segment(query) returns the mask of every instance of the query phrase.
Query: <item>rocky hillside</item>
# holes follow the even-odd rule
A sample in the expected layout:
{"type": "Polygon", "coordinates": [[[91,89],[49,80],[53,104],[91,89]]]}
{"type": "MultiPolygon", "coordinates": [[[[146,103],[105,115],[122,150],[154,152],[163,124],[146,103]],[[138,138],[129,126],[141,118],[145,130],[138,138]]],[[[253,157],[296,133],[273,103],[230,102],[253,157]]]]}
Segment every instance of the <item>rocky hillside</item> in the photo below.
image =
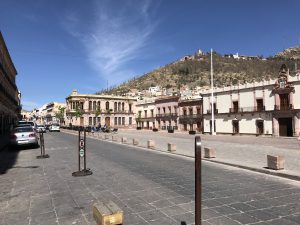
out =
{"type": "MultiPolygon", "coordinates": [[[[233,58],[233,55],[229,55],[223,56],[215,52],[213,54],[214,76],[216,86],[228,86],[233,84],[257,81],[260,81],[264,79],[276,78],[281,65],[284,63],[290,68],[291,75],[295,75],[295,64],[298,63],[298,67],[300,70],[300,47],[293,47],[285,50],[272,57],[265,59],[261,57],[243,58],[233,58]]],[[[102,91],[98,93],[119,94],[125,93],[132,89],[145,90],[152,86],[158,86],[168,88],[174,87],[179,88],[183,85],[188,85],[192,88],[196,86],[210,86],[210,54],[197,53],[191,56],[185,57],[179,60],[150,72],[139,77],[134,78],[116,87],[114,87],[107,91],[102,91]]]]}

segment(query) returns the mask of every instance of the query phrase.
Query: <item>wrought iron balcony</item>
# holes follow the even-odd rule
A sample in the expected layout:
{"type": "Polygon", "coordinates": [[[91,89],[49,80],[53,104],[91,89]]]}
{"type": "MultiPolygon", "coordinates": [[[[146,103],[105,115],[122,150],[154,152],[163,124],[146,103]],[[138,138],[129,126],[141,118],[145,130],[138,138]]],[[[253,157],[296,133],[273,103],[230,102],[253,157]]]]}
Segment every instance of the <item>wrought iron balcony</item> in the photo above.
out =
{"type": "Polygon", "coordinates": [[[164,114],[156,114],[156,118],[158,119],[159,117],[159,119],[166,118],[171,118],[178,117],[178,114],[176,113],[166,113],[164,114]]]}
{"type": "MultiPolygon", "coordinates": [[[[211,108],[210,110],[209,108],[207,111],[207,114],[211,114],[212,112],[211,108]]],[[[218,109],[214,109],[214,113],[217,114],[218,114],[218,109]]]]}
{"type": "Polygon", "coordinates": [[[286,111],[294,109],[293,104],[288,104],[284,105],[279,105],[281,106],[277,105],[274,105],[274,110],[277,111],[286,111]]]}

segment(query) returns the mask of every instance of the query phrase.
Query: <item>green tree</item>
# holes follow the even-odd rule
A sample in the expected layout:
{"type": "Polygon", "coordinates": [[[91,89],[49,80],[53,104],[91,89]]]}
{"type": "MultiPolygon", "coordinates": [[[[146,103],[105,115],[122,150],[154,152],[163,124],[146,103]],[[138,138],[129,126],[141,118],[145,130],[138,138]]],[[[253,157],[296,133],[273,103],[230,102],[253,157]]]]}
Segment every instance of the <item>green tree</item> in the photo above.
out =
{"type": "Polygon", "coordinates": [[[59,111],[55,113],[55,117],[59,119],[60,123],[63,123],[64,121],[64,117],[65,107],[59,106],[58,109],[59,111]]]}

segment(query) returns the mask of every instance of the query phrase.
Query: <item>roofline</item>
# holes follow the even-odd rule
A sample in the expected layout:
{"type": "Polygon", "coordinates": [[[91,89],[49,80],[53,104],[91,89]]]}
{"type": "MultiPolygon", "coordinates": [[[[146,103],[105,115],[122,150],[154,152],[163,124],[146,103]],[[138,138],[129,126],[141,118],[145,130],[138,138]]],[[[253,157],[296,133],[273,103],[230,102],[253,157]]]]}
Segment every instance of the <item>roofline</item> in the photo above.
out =
{"type": "Polygon", "coordinates": [[[67,100],[73,97],[86,98],[99,98],[110,99],[127,100],[132,100],[137,101],[137,98],[131,97],[132,98],[121,96],[117,96],[107,95],[103,95],[87,94],[80,94],[72,95],[72,94],[67,97],[66,96],[66,100],[67,100]]]}
{"type": "Polygon", "coordinates": [[[5,50],[9,60],[15,72],[15,76],[16,75],[18,74],[13,62],[10,55],[5,42],[1,31],[0,29],[0,41],[3,45],[4,46],[4,50],[5,50]]]}

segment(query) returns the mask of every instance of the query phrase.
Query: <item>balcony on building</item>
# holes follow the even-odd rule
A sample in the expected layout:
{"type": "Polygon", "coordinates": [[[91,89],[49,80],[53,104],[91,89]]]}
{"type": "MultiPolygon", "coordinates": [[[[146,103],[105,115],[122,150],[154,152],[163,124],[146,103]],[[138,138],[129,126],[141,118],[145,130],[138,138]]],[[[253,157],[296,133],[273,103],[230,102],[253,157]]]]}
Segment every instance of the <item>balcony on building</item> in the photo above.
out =
{"type": "Polygon", "coordinates": [[[191,114],[189,115],[180,115],[179,118],[179,123],[190,123],[188,124],[192,123],[195,123],[201,121],[202,121],[202,114],[191,114]]]}
{"type": "Polygon", "coordinates": [[[293,104],[283,104],[281,105],[274,105],[274,110],[277,111],[288,111],[294,109],[293,104]]]}
{"type": "MultiPolygon", "coordinates": [[[[218,114],[218,109],[214,108],[214,114],[218,114]]],[[[211,114],[212,112],[211,108],[210,110],[209,108],[207,111],[207,114],[211,114]]]]}
{"type": "Polygon", "coordinates": [[[178,114],[176,113],[165,113],[163,114],[156,114],[156,118],[158,119],[169,118],[174,118],[178,117],[178,114]]]}

